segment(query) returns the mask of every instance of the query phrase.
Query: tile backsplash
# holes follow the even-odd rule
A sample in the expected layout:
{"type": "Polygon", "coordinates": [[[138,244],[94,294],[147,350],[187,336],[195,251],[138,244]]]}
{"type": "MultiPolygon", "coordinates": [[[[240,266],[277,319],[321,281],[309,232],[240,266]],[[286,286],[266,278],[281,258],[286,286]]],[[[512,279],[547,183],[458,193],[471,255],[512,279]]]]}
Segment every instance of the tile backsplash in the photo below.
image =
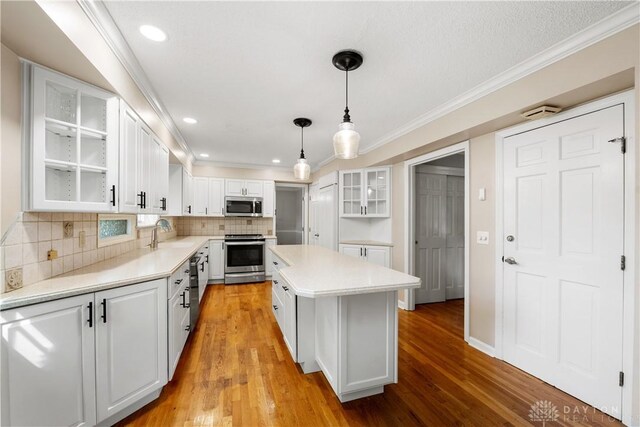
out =
{"type": "Polygon", "coordinates": [[[200,217],[176,217],[175,220],[178,236],[222,236],[226,234],[252,234],[275,235],[275,230],[273,218],[222,218],[200,217]]]}
{"type": "MultiPolygon", "coordinates": [[[[121,255],[147,244],[150,238],[151,229],[142,229],[137,231],[137,239],[98,248],[97,230],[98,214],[88,213],[39,213],[25,212],[20,215],[7,233],[0,248],[0,292],[11,291],[17,287],[25,286],[102,261],[121,255]],[[57,259],[48,260],[48,254],[51,249],[57,251],[57,259]],[[80,238],[83,231],[85,236],[80,238]]],[[[178,232],[174,226],[172,232],[160,234],[162,240],[175,236],[178,232]]],[[[174,225],[175,218],[166,218],[174,225]]]]}

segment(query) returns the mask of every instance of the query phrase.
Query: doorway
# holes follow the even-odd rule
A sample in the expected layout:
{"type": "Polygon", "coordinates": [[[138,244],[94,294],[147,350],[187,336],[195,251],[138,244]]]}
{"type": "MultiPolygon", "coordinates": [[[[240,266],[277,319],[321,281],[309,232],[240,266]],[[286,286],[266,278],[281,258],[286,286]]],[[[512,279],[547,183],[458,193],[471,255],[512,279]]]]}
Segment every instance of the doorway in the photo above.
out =
{"type": "Polygon", "coordinates": [[[407,291],[405,301],[400,301],[399,305],[408,310],[414,310],[418,304],[458,299],[456,307],[463,306],[464,328],[464,340],[469,341],[469,250],[469,142],[465,141],[407,161],[404,165],[405,179],[407,183],[405,190],[405,234],[408,238],[405,247],[405,272],[422,278],[422,288],[407,291]]]}
{"type": "Polygon", "coordinates": [[[464,235],[464,170],[465,158],[464,153],[458,153],[427,162],[414,167],[415,179],[415,253],[415,274],[422,279],[422,287],[415,290],[415,304],[432,303],[464,298],[464,265],[466,261],[464,257],[465,242],[464,235]]]}
{"type": "Polygon", "coordinates": [[[303,184],[276,184],[276,234],[278,245],[292,245],[307,244],[306,232],[306,226],[307,209],[306,205],[307,186],[303,184]]]}

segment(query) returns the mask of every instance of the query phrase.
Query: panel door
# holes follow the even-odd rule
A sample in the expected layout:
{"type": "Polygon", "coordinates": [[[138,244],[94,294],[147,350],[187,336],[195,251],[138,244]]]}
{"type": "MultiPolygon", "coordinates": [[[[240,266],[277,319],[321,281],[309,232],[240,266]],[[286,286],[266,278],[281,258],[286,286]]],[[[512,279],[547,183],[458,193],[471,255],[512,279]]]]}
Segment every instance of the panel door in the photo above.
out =
{"type": "Polygon", "coordinates": [[[224,279],[224,242],[220,241],[210,240],[209,247],[209,279],[213,280],[224,279]]]}
{"type": "Polygon", "coordinates": [[[364,249],[362,246],[358,245],[342,245],[341,243],[340,247],[340,251],[342,254],[350,256],[361,259],[364,255],[364,249]]]}
{"type": "Polygon", "coordinates": [[[2,340],[0,348],[1,377],[1,424],[6,426],[31,425],[60,425],[91,426],[96,424],[94,327],[88,322],[94,294],[88,294],[1,312],[0,317],[2,332],[2,340]]]}
{"type": "Polygon", "coordinates": [[[422,286],[415,291],[415,300],[416,304],[446,301],[446,288],[444,262],[446,255],[446,209],[447,189],[446,184],[447,180],[446,175],[442,175],[426,173],[416,173],[416,202],[415,223],[416,243],[415,258],[416,275],[421,278],[422,286]]]}
{"type": "Polygon", "coordinates": [[[151,213],[153,210],[152,202],[153,198],[151,182],[151,170],[153,158],[153,139],[150,131],[143,123],[139,128],[138,150],[139,154],[138,159],[138,189],[139,195],[138,199],[143,205],[138,211],[142,213],[151,213]]]}
{"type": "Polygon", "coordinates": [[[289,288],[284,293],[284,339],[287,346],[294,361],[297,361],[297,332],[296,315],[297,311],[296,302],[296,297],[292,290],[289,288]]]}
{"type": "Polygon", "coordinates": [[[224,202],[224,179],[216,178],[209,178],[208,191],[209,191],[208,198],[208,216],[223,216],[224,202]]]}
{"type": "Polygon", "coordinates": [[[119,193],[119,212],[134,213],[138,212],[138,205],[139,201],[138,194],[138,180],[139,156],[138,149],[139,145],[138,141],[139,137],[138,129],[140,118],[122,101],[121,107],[120,142],[120,162],[119,193]]]}
{"type": "Polygon", "coordinates": [[[390,251],[388,247],[374,246],[365,246],[364,248],[366,251],[366,260],[371,263],[381,266],[389,268],[390,266],[390,251]]]}
{"type": "Polygon", "coordinates": [[[319,192],[318,235],[318,244],[323,247],[333,250],[338,249],[338,241],[337,237],[338,233],[337,195],[337,189],[335,185],[331,185],[320,189],[319,192]]]}
{"type": "Polygon", "coordinates": [[[193,209],[193,179],[191,175],[183,168],[182,191],[183,215],[192,215],[193,209]]]}
{"type": "Polygon", "coordinates": [[[340,217],[359,217],[364,214],[362,180],[363,182],[363,175],[362,170],[353,170],[351,171],[341,171],[340,174],[339,186],[340,190],[340,217]]]}
{"type": "Polygon", "coordinates": [[[225,192],[226,196],[244,196],[244,180],[226,179],[225,182],[225,192]]]}
{"type": "Polygon", "coordinates": [[[167,381],[167,283],[165,278],[153,281],[113,289],[96,293],[95,298],[98,316],[96,326],[96,394],[98,422],[111,416],[152,392],[164,386],[167,381]]]}
{"type": "Polygon", "coordinates": [[[464,208],[465,192],[464,177],[458,176],[447,175],[446,224],[446,256],[445,263],[446,299],[455,299],[464,298],[464,266],[466,261],[464,258],[465,249],[464,222],[464,208]]]}
{"type": "Polygon", "coordinates": [[[198,216],[203,216],[208,215],[209,184],[209,179],[205,177],[193,177],[193,204],[192,211],[193,215],[198,216]]]}
{"type": "Polygon", "coordinates": [[[157,186],[157,195],[160,205],[159,213],[166,214],[168,209],[169,187],[169,151],[163,144],[158,141],[159,149],[158,155],[157,180],[156,184],[157,186]]]}
{"type": "Polygon", "coordinates": [[[174,374],[180,358],[183,345],[183,330],[182,321],[184,316],[185,306],[189,302],[185,298],[185,290],[181,287],[178,293],[169,301],[168,314],[168,379],[171,380],[174,374]]]}
{"type": "Polygon", "coordinates": [[[263,181],[259,180],[246,180],[244,183],[245,192],[245,196],[250,197],[263,197],[263,192],[264,190],[263,185],[263,181]]]}
{"type": "Polygon", "coordinates": [[[273,217],[275,213],[275,185],[274,181],[264,181],[263,186],[263,217],[273,217]]]}
{"type": "Polygon", "coordinates": [[[620,268],[620,257],[623,252],[623,184],[624,162],[619,145],[607,141],[623,135],[623,106],[619,105],[507,138],[504,143],[504,234],[502,238],[505,258],[514,260],[515,264],[504,264],[504,354],[505,360],[592,405],[620,418],[621,393],[618,380],[622,357],[622,307],[623,273],[620,268]]]}

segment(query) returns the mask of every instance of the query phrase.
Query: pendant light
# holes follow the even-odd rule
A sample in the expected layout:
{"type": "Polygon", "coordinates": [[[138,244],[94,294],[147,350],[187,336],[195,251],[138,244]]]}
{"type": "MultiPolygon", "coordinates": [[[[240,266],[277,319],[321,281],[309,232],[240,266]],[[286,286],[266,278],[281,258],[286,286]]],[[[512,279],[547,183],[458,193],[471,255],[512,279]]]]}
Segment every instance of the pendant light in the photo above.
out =
{"type": "Polygon", "coordinates": [[[333,139],[334,153],[336,158],[341,159],[352,159],[358,157],[358,151],[360,136],[350,119],[348,104],[348,72],[359,68],[363,62],[363,58],[361,54],[355,51],[349,50],[344,50],[335,54],[332,60],[334,66],[345,73],[346,82],[345,89],[346,94],[345,99],[345,107],[343,121],[339,126],[338,132],[334,135],[333,139]]]}
{"type": "Polygon", "coordinates": [[[306,118],[296,118],[293,122],[295,125],[301,128],[301,148],[300,157],[297,162],[294,166],[294,177],[299,180],[308,180],[310,176],[310,166],[305,158],[304,151],[304,128],[309,126],[313,123],[310,119],[306,118]]]}

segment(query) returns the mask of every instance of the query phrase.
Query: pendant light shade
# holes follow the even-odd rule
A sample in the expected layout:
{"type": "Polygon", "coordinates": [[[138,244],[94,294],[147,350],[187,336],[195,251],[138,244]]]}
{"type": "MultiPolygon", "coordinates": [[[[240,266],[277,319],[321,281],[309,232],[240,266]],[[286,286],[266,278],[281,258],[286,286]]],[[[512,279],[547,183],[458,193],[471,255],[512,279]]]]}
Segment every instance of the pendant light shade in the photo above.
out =
{"type": "Polygon", "coordinates": [[[304,154],[304,128],[310,126],[312,122],[310,119],[304,118],[297,118],[293,121],[296,126],[301,127],[301,148],[300,157],[297,162],[294,166],[294,175],[295,179],[302,180],[308,180],[310,176],[310,166],[307,161],[304,154]]]}
{"type": "Polygon", "coordinates": [[[352,159],[358,156],[360,136],[350,119],[348,104],[348,72],[359,68],[363,61],[362,55],[357,52],[349,50],[345,50],[335,54],[332,61],[335,67],[342,71],[345,71],[345,78],[346,82],[345,89],[345,107],[343,121],[339,126],[339,129],[333,137],[334,154],[337,159],[352,159]]]}

